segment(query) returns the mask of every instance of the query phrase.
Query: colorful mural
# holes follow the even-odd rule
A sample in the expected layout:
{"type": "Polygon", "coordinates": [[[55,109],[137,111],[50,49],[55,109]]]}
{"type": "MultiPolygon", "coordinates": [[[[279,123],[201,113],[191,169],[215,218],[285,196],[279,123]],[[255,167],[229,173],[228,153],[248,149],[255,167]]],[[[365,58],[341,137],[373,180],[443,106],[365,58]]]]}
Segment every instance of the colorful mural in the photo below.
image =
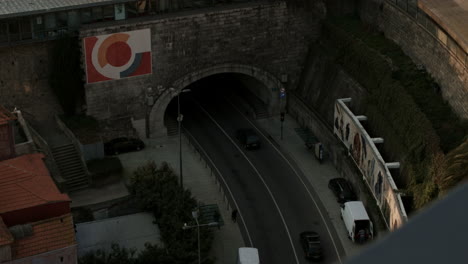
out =
{"type": "Polygon", "coordinates": [[[109,80],[116,80],[128,77],[148,74],[152,74],[151,51],[151,38],[150,29],[143,29],[134,31],[124,32],[106,35],[87,37],[83,39],[85,55],[87,84],[109,80]]]}
{"type": "Polygon", "coordinates": [[[365,180],[373,194],[377,203],[381,210],[390,229],[396,228],[405,222],[407,218],[405,210],[401,201],[400,195],[392,177],[374,143],[366,131],[362,126],[359,121],[341,99],[337,101],[335,105],[334,122],[334,132],[343,143],[349,151],[350,155],[363,175],[365,180]]]}

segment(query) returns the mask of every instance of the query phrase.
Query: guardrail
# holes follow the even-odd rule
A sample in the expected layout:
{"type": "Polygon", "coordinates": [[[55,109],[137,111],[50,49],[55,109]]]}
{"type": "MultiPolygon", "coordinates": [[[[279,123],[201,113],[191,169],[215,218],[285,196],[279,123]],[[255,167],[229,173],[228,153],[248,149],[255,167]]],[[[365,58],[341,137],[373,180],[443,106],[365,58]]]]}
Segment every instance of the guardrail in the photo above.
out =
{"type": "Polygon", "coordinates": [[[230,210],[232,208],[236,208],[236,206],[232,206],[231,203],[235,203],[233,195],[229,189],[225,180],[217,168],[214,163],[206,152],[201,146],[198,142],[186,129],[182,127],[183,134],[188,141],[194,152],[197,153],[200,160],[204,161],[205,167],[210,169],[210,174],[215,181],[218,187],[219,192],[223,195],[223,200],[226,204],[226,210],[230,210]],[[227,189],[227,194],[226,192],[227,189]]]}

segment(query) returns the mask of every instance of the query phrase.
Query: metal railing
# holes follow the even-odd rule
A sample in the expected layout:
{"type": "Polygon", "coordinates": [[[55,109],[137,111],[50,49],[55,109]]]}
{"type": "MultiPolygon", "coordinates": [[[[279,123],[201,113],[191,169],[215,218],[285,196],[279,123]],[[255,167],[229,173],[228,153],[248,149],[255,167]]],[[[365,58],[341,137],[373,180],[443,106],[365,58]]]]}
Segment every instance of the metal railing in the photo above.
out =
{"type": "Polygon", "coordinates": [[[226,182],[221,173],[215,165],[209,156],[203,148],[193,136],[182,126],[183,134],[188,141],[192,149],[197,155],[199,157],[200,161],[204,161],[205,168],[209,168],[210,174],[218,187],[219,192],[223,195],[223,200],[226,204],[226,210],[230,210],[230,208],[236,208],[232,206],[231,207],[231,203],[235,203],[233,195],[229,189],[226,182]],[[227,189],[227,194],[226,192],[227,189]]]}
{"type": "MultiPolygon", "coordinates": [[[[3,31],[0,27],[0,46],[4,46],[51,40],[59,38],[65,35],[78,35],[78,29],[82,26],[93,25],[105,23],[121,23],[121,21],[137,20],[159,15],[183,11],[193,10],[205,8],[214,8],[238,4],[253,2],[275,2],[280,0],[161,0],[156,2],[147,10],[141,12],[128,9],[124,20],[107,20],[102,17],[96,18],[89,20],[83,21],[77,25],[71,26],[59,27],[51,29],[37,31],[10,33],[7,26],[3,31]]],[[[0,21],[0,26],[5,26],[12,20],[6,20],[4,21],[0,21]]],[[[89,12],[89,8],[82,8],[80,9],[75,9],[79,12],[89,12]]],[[[34,19],[38,14],[34,16],[29,16],[29,18],[31,25],[34,23],[34,19]]],[[[16,17],[15,20],[22,19],[28,19],[28,17],[16,17]]]]}

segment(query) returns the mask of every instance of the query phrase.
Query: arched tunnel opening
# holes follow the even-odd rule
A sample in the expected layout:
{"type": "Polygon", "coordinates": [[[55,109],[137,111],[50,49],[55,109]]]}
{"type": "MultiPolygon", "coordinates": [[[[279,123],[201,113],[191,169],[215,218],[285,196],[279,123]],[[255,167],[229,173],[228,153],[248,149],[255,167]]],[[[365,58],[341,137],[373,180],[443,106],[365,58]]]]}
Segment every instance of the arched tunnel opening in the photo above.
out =
{"type": "Polygon", "coordinates": [[[273,91],[260,81],[250,76],[239,73],[222,73],[209,76],[196,81],[183,88],[180,92],[173,91],[172,98],[165,111],[164,118],[164,125],[167,130],[167,135],[173,135],[177,134],[178,128],[177,116],[180,111],[183,119],[184,113],[192,111],[201,111],[196,107],[201,101],[205,104],[214,104],[221,100],[226,101],[238,108],[245,115],[250,118],[255,119],[267,118],[274,113],[278,103],[273,98],[273,91]]]}

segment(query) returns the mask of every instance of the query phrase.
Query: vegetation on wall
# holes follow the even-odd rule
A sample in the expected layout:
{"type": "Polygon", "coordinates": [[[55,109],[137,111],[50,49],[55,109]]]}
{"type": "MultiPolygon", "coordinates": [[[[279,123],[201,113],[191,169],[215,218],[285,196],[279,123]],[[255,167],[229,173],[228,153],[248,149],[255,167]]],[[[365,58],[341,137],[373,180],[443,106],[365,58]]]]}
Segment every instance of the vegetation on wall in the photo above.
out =
{"type": "MultiPolygon", "coordinates": [[[[110,252],[93,252],[81,258],[79,264],[104,263],[124,263],[145,264],[149,263],[176,264],[198,263],[197,228],[183,230],[184,223],[191,225],[195,225],[191,212],[197,207],[197,202],[191,195],[190,191],[181,189],[176,175],[170,166],[166,163],[162,163],[159,167],[153,162],[150,162],[145,165],[138,168],[132,177],[129,189],[133,197],[135,197],[142,210],[152,212],[160,229],[162,241],[164,246],[153,245],[147,244],[145,250],[136,254],[134,250],[123,249],[115,245],[110,252]]],[[[214,263],[212,259],[208,257],[208,253],[211,247],[213,239],[213,233],[207,226],[200,229],[200,236],[201,258],[203,264],[209,264],[214,263]]]]}
{"type": "Polygon", "coordinates": [[[83,72],[80,66],[80,59],[81,55],[79,43],[79,39],[76,37],[66,36],[57,40],[56,40],[52,49],[51,68],[49,79],[49,83],[63,110],[66,116],[75,114],[77,106],[80,104],[84,94],[83,72]]]}
{"type": "Polygon", "coordinates": [[[367,90],[368,94],[363,110],[369,118],[369,127],[380,136],[384,136],[386,149],[391,152],[390,156],[397,158],[402,162],[401,174],[406,180],[408,191],[414,195],[414,208],[420,208],[440,194],[445,192],[463,178],[465,173],[452,156],[456,157],[467,154],[462,144],[466,139],[468,129],[466,124],[459,120],[450,107],[442,98],[438,92],[438,86],[431,77],[422,69],[417,67],[403,52],[396,44],[386,38],[380,33],[370,32],[357,18],[335,18],[327,20],[323,30],[326,44],[335,47],[334,56],[335,61],[340,65],[367,90]]]}

